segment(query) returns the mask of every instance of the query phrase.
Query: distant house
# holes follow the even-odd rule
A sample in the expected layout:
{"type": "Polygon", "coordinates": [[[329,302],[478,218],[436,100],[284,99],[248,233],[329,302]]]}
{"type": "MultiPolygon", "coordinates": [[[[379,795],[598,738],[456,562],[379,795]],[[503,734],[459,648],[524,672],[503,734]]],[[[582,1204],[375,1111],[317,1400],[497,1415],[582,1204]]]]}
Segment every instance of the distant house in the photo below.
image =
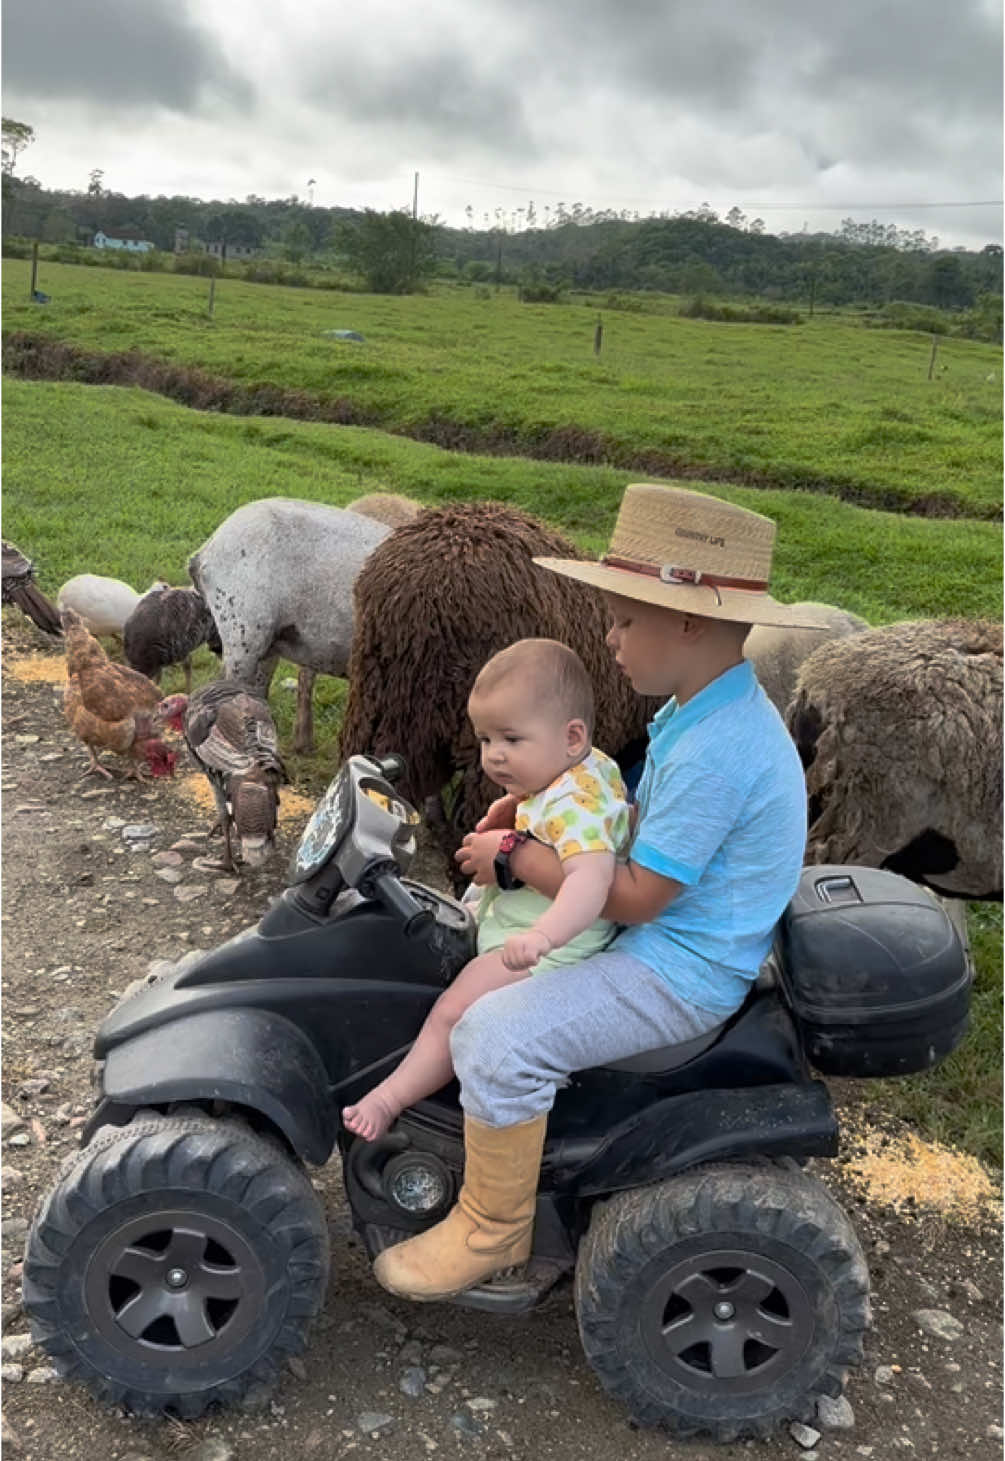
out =
{"type": "MultiPolygon", "coordinates": [[[[187,229],[176,227],[174,249],[176,253],[192,252],[205,253],[219,259],[224,257],[224,243],[220,241],[207,242],[189,233],[187,229]]],[[[225,247],[225,257],[229,260],[247,259],[259,256],[261,252],[260,247],[227,241],[225,247]]]]}
{"type": "Polygon", "coordinates": [[[119,229],[114,232],[99,230],[94,234],[93,246],[99,249],[126,250],[132,252],[142,253],[153,251],[156,246],[152,241],[145,239],[137,232],[119,229]]]}
{"type": "Polygon", "coordinates": [[[206,246],[206,250],[210,255],[219,258],[225,257],[230,260],[244,259],[256,257],[261,251],[257,246],[227,241],[225,245],[222,241],[211,241],[206,246]]]}

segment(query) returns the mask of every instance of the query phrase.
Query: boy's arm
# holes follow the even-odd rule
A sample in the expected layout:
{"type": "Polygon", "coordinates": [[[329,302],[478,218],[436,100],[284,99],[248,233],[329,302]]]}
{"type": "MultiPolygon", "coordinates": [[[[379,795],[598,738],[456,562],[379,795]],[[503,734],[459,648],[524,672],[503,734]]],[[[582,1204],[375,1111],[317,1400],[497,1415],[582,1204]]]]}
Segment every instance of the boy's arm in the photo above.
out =
{"type": "MultiPolygon", "coordinates": [[[[647,923],[658,916],[681,891],[683,884],[671,878],[664,877],[630,861],[616,866],[608,895],[599,915],[618,924],[631,925],[647,923]]],[[[514,850],[510,857],[510,865],[514,875],[547,898],[557,898],[562,880],[562,866],[556,854],[549,848],[535,841],[529,841],[514,850]]],[[[585,854],[594,858],[600,854],[585,854]]]]}
{"type": "MultiPolygon", "coordinates": [[[[609,895],[601,914],[610,921],[626,925],[646,923],[657,917],[681,891],[683,884],[669,877],[663,877],[631,861],[617,866],[609,895]]],[[[563,880],[560,859],[550,848],[531,840],[515,849],[510,856],[510,865],[516,877],[549,899],[554,899],[563,880]]],[[[493,865],[502,833],[498,831],[468,834],[455,857],[462,872],[480,886],[494,886],[495,878],[493,865]]]]}
{"type": "Polygon", "coordinates": [[[614,853],[598,852],[573,854],[558,865],[560,882],[551,905],[525,933],[510,935],[503,948],[503,963],[513,971],[530,967],[553,949],[564,945],[588,928],[599,918],[610,888],[615,865],[614,853]]]}

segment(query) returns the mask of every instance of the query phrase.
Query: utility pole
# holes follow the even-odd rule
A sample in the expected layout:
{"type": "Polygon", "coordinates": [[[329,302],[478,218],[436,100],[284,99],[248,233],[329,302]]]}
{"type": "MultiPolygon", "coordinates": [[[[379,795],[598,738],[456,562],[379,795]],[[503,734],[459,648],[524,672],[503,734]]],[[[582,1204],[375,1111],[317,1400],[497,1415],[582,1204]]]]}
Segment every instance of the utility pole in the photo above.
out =
{"type": "Polygon", "coordinates": [[[411,252],[410,271],[410,284],[414,289],[416,273],[417,253],[418,207],[419,174],[417,170],[414,175],[413,205],[412,214],[411,252]]]}

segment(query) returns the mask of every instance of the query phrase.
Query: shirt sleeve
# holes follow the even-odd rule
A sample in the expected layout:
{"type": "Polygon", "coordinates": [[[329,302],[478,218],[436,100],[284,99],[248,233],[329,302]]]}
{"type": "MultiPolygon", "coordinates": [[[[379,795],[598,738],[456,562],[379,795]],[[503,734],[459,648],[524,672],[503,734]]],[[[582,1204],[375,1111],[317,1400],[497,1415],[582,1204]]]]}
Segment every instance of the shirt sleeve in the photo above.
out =
{"type": "Polygon", "coordinates": [[[616,853],[622,842],[622,824],[627,817],[627,807],[611,797],[566,787],[542,802],[527,829],[536,839],[552,847],[561,860],[586,852],[603,852],[616,853]]]}
{"type": "Polygon", "coordinates": [[[651,871],[687,886],[697,883],[739,818],[741,796],[735,786],[712,770],[697,764],[679,765],[656,775],[645,813],[641,815],[631,851],[631,860],[651,871]]]}

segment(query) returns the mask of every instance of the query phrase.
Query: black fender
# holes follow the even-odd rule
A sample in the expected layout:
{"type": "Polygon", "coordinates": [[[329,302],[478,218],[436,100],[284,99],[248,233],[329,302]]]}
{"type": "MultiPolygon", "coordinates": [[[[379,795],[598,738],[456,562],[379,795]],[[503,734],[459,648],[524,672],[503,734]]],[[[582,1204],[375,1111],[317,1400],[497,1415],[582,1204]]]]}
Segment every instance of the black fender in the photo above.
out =
{"type": "Polygon", "coordinates": [[[330,1157],[338,1122],[324,1066],[315,1046],[297,1025],[277,1014],[251,1008],[206,1010],[143,1032],[108,1051],[102,1073],[102,1100],[81,1132],[84,1145],[102,1124],[123,1124],[137,1108],[180,1102],[227,1101],[257,1111],[278,1129],[301,1159],[320,1166],[330,1157]]]}
{"type": "Polygon", "coordinates": [[[715,1089],[682,1093],[648,1106],[637,1115],[616,1125],[600,1143],[578,1140],[561,1141],[547,1148],[543,1174],[547,1189],[576,1196],[599,1195],[665,1180],[686,1168],[716,1160],[755,1156],[834,1156],[837,1151],[837,1123],[825,1083],[812,1081],[733,1089],[715,1089]]]}

